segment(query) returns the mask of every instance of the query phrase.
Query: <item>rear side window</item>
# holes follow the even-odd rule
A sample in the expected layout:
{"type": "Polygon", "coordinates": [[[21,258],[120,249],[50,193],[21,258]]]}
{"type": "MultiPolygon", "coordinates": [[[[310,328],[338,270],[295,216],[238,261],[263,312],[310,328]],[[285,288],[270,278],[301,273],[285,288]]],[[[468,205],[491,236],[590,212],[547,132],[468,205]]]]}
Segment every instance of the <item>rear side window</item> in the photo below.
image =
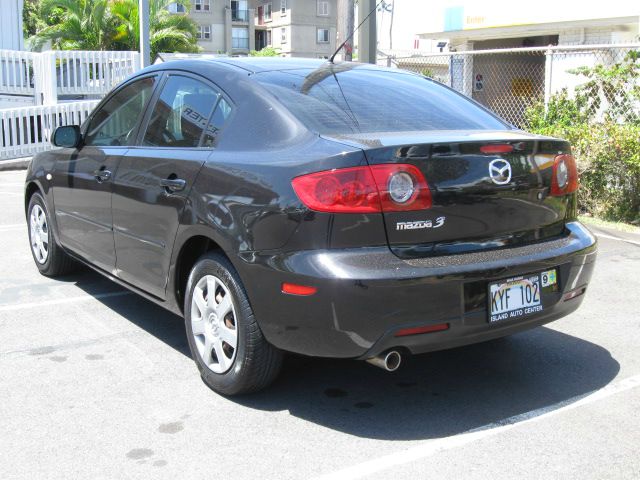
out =
{"type": "Polygon", "coordinates": [[[113,146],[128,145],[134,141],[132,137],[145,106],[152,93],[157,77],[148,77],[129,84],[113,95],[93,116],[88,127],[84,143],[90,146],[113,146]]]}
{"type": "Polygon", "coordinates": [[[466,130],[507,129],[506,124],[462,96],[430,80],[414,75],[360,67],[343,64],[314,70],[291,70],[259,73],[253,77],[272,93],[296,116],[312,130],[325,134],[436,130],[466,130]]]}
{"type": "Polygon", "coordinates": [[[218,101],[219,96],[218,92],[208,85],[192,78],[178,75],[173,75],[168,78],[154,107],[142,143],[147,146],[172,147],[198,147],[205,131],[210,130],[209,123],[213,111],[218,101]]]}

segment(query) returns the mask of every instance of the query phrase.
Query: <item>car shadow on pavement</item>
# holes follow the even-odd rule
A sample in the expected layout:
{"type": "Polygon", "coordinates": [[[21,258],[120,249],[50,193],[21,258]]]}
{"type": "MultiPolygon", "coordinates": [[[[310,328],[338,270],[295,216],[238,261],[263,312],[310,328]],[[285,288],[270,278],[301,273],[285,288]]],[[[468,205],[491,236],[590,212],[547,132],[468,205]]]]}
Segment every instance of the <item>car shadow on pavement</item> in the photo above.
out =
{"type": "MultiPolygon", "coordinates": [[[[287,411],[293,416],[332,429],[359,437],[392,440],[416,440],[449,436],[487,425],[520,414],[585,395],[606,385],[616,376],[620,368],[619,364],[604,347],[546,327],[540,327],[514,336],[474,345],[416,356],[403,357],[403,364],[397,372],[389,373],[361,361],[324,359],[287,355],[281,376],[270,388],[256,394],[229,398],[234,402],[245,407],[269,411],[287,411]]],[[[186,356],[190,356],[182,319],[136,294],[98,298],[102,303],[160,340],[186,356]]],[[[91,293],[90,276],[78,278],[78,286],[91,293]]],[[[194,365],[193,374],[198,375],[194,365]]]]}
{"type": "Polygon", "coordinates": [[[543,327],[531,331],[480,344],[405,358],[404,363],[396,373],[389,373],[363,362],[344,360],[331,360],[289,356],[279,380],[269,390],[250,396],[231,399],[248,407],[272,411],[287,410],[294,416],[322,426],[360,437],[390,440],[415,440],[450,436],[506,419],[513,416],[587,394],[608,384],[618,373],[620,366],[607,350],[590,342],[543,327]]]}
{"type": "Polygon", "coordinates": [[[75,281],[76,286],[92,296],[105,293],[122,292],[127,294],[120,296],[100,296],[96,297],[101,303],[185,356],[191,358],[187,340],[185,334],[184,323],[183,319],[150,301],[126,289],[90,270],[82,271],[64,278],[69,281],[75,281]]]}

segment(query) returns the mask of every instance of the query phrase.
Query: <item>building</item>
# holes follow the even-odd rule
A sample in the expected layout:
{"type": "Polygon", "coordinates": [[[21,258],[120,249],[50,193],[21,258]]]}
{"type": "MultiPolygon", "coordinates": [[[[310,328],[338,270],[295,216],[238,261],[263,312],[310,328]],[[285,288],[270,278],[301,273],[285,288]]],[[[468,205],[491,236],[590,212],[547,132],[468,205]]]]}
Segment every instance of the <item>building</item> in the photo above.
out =
{"type": "Polygon", "coordinates": [[[336,50],[337,20],[337,0],[252,0],[251,5],[255,13],[255,44],[257,51],[269,45],[275,48],[282,56],[320,58],[327,58],[336,50]]]}
{"type": "Polygon", "coordinates": [[[621,62],[638,41],[640,10],[637,3],[624,0],[609,0],[605,3],[597,2],[538,0],[534,3],[521,3],[515,8],[509,7],[505,1],[487,0],[480,2],[469,0],[446,0],[440,12],[418,36],[422,40],[441,40],[453,54],[425,55],[420,58],[403,59],[398,65],[420,71],[428,71],[430,75],[448,84],[491,109],[515,124],[522,124],[526,107],[543,99],[546,103],[552,95],[564,89],[570,92],[585,82],[585,78],[575,72],[581,67],[610,66],[621,62]]]}
{"type": "Polygon", "coordinates": [[[254,15],[253,10],[249,8],[248,0],[191,0],[191,6],[190,11],[186,12],[185,7],[179,3],[170,4],[170,13],[186,13],[198,26],[198,43],[204,53],[222,53],[232,55],[245,55],[255,48],[254,39],[254,15]]]}
{"type": "Polygon", "coordinates": [[[22,13],[23,11],[23,0],[2,0],[2,15],[0,15],[0,49],[9,50],[23,50],[24,46],[22,13]]]}
{"type": "MultiPolygon", "coordinates": [[[[503,1],[491,0],[480,2],[472,0],[455,0],[455,6],[445,7],[439,17],[441,29],[421,32],[418,37],[425,40],[448,39],[450,49],[454,51],[528,47],[555,45],[606,44],[629,43],[638,40],[640,20],[640,9],[636,3],[625,0],[609,0],[605,2],[587,2],[572,0],[561,2],[553,0],[539,0],[533,3],[521,3],[515,8],[503,1]]],[[[454,2],[446,2],[452,6],[454,2]]]]}

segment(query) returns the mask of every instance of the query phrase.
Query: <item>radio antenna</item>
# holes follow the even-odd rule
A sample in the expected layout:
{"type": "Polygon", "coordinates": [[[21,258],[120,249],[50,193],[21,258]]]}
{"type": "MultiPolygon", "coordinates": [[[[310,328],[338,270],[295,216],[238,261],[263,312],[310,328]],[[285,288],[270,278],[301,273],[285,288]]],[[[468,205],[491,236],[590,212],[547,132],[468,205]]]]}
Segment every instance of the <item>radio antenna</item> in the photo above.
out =
{"type": "Polygon", "coordinates": [[[333,54],[330,57],[328,61],[330,63],[334,63],[334,59],[338,52],[346,45],[348,41],[352,39],[352,38],[358,30],[371,15],[372,14],[377,11],[378,7],[384,2],[384,0],[380,0],[375,6],[360,23],[349,36],[350,37],[346,38],[333,54]]]}

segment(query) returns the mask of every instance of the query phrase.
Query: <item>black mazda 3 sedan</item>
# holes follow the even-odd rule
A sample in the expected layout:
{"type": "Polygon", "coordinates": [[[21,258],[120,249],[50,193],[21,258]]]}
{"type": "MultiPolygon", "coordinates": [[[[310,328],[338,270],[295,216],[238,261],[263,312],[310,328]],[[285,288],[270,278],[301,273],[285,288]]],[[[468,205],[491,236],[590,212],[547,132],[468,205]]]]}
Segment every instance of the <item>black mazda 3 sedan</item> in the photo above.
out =
{"type": "Polygon", "coordinates": [[[400,365],[401,357],[493,339],[551,322],[576,310],[584,297],[596,256],[596,240],[576,219],[577,168],[567,141],[528,134],[509,125],[479,105],[448,88],[416,74],[355,63],[330,64],[312,59],[226,59],[171,62],[144,69],[109,93],[81,126],[59,126],[52,138],[58,149],[36,155],[27,174],[25,203],[32,254],[41,274],[57,277],[82,263],[184,318],[191,352],[205,382],[214,390],[229,395],[255,391],[269,385],[279,372],[284,351],[313,356],[362,359],[392,371],[400,365]]]}

